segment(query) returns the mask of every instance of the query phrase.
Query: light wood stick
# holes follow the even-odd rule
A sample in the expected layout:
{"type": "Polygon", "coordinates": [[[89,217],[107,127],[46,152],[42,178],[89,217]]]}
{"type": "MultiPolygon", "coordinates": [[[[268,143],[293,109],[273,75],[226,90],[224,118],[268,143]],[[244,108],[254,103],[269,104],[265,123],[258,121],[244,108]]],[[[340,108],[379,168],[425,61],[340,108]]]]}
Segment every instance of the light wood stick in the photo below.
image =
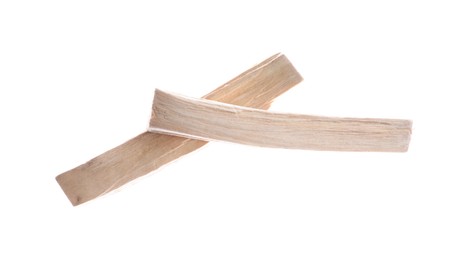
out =
{"type": "MultiPolygon", "coordinates": [[[[55,178],[71,202],[75,206],[86,202],[115,189],[137,178],[152,172],[161,166],[182,156],[196,150],[207,143],[203,141],[147,132],[141,134],[121,145],[96,157],[88,162],[62,174],[55,178]]],[[[284,55],[276,54],[258,65],[252,68],[205,96],[203,98],[221,101],[227,103],[248,106],[267,110],[274,99],[298,83],[303,79],[284,55]]]]}
{"type": "Polygon", "coordinates": [[[407,152],[410,139],[412,122],[408,120],[388,119],[346,118],[280,113],[239,106],[203,99],[185,97],[156,90],[153,105],[153,111],[150,123],[149,131],[209,141],[214,140],[219,140],[251,145],[267,147],[340,151],[407,152]]]}

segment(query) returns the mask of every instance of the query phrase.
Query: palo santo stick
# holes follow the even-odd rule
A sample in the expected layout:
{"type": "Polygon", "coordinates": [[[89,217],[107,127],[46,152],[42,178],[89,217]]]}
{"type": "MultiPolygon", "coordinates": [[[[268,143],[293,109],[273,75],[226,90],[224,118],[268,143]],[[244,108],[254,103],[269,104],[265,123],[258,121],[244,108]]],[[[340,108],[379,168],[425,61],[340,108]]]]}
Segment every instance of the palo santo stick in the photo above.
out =
{"type": "Polygon", "coordinates": [[[280,113],[227,104],[209,100],[192,98],[166,93],[160,90],[156,90],[154,100],[152,117],[150,123],[149,131],[203,140],[219,140],[251,145],[268,147],[302,149],[343,151],[407,152],[410,139],[412,122],[407,120],[391,119],[370,119],[327,117],[294,114],[280,113]]]}
{"type": "MultiPolygon", "coordinates": [[[[71,202],[75,206],[86,202],[115,189],[135,179],[151,172],[163,165],[174,160],[203,146],[207,142],[147,132],[141,134],[121,145],[96,157],[88,162],[62,174],[55,178],[71,202]]],[[[284,55],[277,54],[250,69],[204,97],[205,98],[240,105],[249,106],[266,110],[274,99],[298,83],[303,79],[284,55]]]]}

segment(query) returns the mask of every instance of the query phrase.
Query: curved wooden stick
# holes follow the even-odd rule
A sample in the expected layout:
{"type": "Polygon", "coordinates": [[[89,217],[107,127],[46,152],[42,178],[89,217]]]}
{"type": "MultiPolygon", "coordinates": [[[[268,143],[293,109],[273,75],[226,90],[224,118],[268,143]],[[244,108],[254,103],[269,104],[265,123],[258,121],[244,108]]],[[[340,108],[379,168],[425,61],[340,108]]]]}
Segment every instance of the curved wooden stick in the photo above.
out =
{"type": "Polygon", "coordinates": [[[149,131],[180,136],[188,138],[204,140],[218,140],[258,146],[281,148],[344,151],[368,151],[391,152],[403,152],[407,151],[410,139],[412,122],[408,120],[390,119],[345,118],[279,113],[239,106],[203,99],[190,98],[167,93],[156,89],[153,106],[153,112],[150,124],[149,131]]]}

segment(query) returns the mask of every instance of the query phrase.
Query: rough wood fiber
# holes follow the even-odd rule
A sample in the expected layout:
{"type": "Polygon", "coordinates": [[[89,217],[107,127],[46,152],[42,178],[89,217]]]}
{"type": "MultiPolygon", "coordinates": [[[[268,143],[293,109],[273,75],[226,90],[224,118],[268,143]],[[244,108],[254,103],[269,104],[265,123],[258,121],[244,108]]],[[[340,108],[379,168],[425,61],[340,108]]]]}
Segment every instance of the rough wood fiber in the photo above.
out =
{"type": "Polygon", "coordinates": [[[391,119],[346,118],[280,113],[239,106],[203,99],[190,98],[167,93],[156,89],[154,99],[152,115],[149,131],[176,135],[189,138],[209,141],[214,140],[219,140],[266,147],[339,151],[407,152],[410,139],[412,122],[407,120],[391,119]]]}
{"type": "MultiPolygon", "coordinates": [[[[163,165],[195,150],[206,144],[207,142],[155,133],[145,132],[117,147],[104,153],[84,164],[79,166],[56,177],[57,181],[70,201],[74,206],[84,203],[119,187],[135,179],[151,172],[163,165]]],[[[208,94],[203,98],[234,104],[264,109],[268,109],[272,101],[277,97],[298,83],[303,79],[284,55],[277,54],[245,72],[208,94]]]]}

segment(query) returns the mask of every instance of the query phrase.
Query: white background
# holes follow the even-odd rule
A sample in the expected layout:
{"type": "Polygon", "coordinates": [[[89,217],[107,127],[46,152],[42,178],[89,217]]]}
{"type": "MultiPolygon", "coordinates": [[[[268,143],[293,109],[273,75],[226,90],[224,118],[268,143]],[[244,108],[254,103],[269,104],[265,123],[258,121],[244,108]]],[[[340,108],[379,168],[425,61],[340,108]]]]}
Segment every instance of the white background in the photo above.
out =
{"type": "Polygon", "coordinates": [[[468,153],[469,21],[468,1],[407,1],[234,1],[225,4],[218,1],[0,1],[0,259],[380,259],[469,259],[469,180],[468,153]],[[337,116],[406,118],[415,121],[410,151],[403,154],[373,153],[339,153],[258,148],[226,143],[215,143],[166,166],[116,193],[73,208],[53,178],[146,130],[154,87],[199,98],[252,66],[277,52],[283,52],[306,80],[275,101],[271,110],[337,116]]]}

